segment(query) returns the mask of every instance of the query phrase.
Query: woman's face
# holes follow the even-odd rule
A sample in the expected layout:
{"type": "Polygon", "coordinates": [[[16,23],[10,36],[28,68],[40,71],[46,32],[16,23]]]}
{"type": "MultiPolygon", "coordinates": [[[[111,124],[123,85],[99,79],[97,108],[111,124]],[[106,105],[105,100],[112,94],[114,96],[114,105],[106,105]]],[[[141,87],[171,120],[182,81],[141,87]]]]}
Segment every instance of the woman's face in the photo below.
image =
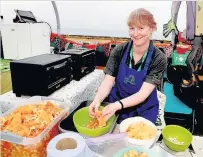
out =
{"type": "Polygon", "coordinates": [[[142,46],[147,42],[149,42],[151,35],[151,34],[153,31],[154,30],[147,25],[141,25],[139,26],[130,26],[129,29],[129,34],[132,40],[133,40],[133,44],[136,46],[142,46]]]}

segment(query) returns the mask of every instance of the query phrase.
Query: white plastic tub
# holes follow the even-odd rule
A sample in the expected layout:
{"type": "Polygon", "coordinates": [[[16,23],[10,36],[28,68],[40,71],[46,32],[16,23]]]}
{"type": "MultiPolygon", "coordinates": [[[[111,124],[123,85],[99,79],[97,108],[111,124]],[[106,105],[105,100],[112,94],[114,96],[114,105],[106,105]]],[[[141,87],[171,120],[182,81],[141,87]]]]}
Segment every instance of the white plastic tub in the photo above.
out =
{"type": "MultiPolygon", "coordinates": [[[[139,122],[143,122],[147,124],[148,125],[153,126],[151,127],[155,128],[157,134],[158,133],[158,131],[156,125],[154,124],[150,121],[142,117],[138,117],[138,116],[136,117],[128,118],[122,121],[120,125],[120,128],[119,129],[121,133],[124,132],[126,132],[127,128],[132,124],[135,124],[139,122]]],[[[150,147],[154,142],[157,136],[157,135],[156,133],[151,139],[141,140],[133,138],[128,137],[128,139],[127,137],[129,143],[140,146],[150,147]]]]}

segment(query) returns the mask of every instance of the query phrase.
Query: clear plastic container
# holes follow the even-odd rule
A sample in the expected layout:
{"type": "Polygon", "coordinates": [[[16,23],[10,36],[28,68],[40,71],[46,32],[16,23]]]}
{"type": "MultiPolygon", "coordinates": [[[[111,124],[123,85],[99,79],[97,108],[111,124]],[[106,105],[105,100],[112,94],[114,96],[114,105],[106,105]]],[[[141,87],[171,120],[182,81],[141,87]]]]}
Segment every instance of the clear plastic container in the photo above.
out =
{"type": "MultiPolygon", "coordinates": [[[[40,134],[35,137],[31,138],[28,138],[17,135],[16,134],[4,131],[1,132],[1,154],[0,156],[5,157],[47,157],[46,150],[47,145],[51,139],[57,135],[59,131],[58,129],[58,125],[61,120],[68,115],[69,111],[69,107],[67,101],[66,103],[59,100],[55,100],[51,98],[49,98],[38,96],[34,96],[36,97],[31,97],[31,98],[22,102],[16,102],[17,104],[21,104],[17,106],[20,106],[30,104],[35,104],[44,103],[48,101],[49,101],[55,104],[59,107],[62,108],[62,111],[40,134]]],[[[9,114],[17,109],[19,107],[15,107],[2,115],[1,117],[7,116],[9,114]]]]}
{"type": "MultiPolygon", "coordinates": [[[[127,138],[128,138],[128,134],[126,133],[117,133],[113,134],[109,134],[102,136],[94,138],[90,138],[86,139],[86,142],[89,147],[91,151],[95,152],[98,156],[103,157],[111,157],[113,156],[122,149],[129,147],[134,147],[139,145],[130,144],[129,142],[127,138]]],[[[141,147],[145,147],[147,149],[151,149],[151,146],[152,146],[156,143],[153,143],[153,145],[149,146],[146,145],[141,147]]],[[[160,132],[157,133],[157,137],[155,141],[155,142],[157,141],[160,135],[160,132]]]]}
{"type": "Polygon", "coordinates": [[[91,151],[95,152],[98,156],[105,157],[111,157],[115,155],[115,153],[116,153],[122,149],[127,147],[134,146],[128,142],[127,139],[127,133],[122,133],[120,134],[108,134],[100,137],[94,138],[92,138],[86,139],[86,142],[89,147],[91,151]]]}

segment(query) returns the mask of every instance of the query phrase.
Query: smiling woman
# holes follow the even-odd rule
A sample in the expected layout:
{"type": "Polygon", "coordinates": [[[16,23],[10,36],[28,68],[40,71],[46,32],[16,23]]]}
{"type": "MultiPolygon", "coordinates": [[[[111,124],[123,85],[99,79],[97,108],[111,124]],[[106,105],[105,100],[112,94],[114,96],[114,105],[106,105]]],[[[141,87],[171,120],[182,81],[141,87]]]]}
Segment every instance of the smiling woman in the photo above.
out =
{"type": "Polygon", "coordinates": [[[131,12],[128,19],[127,23],[129,28],[129,35],[131,39],[127,42],[122,44],[117,45],[112,51],[104,71],[106,75],[104,80],[99,88],[94,101],[90,104],[89,111],[91,115],[94,115],[102,101],[108,96],[110,104],[105,107],[103,111],[103,115],[108,120],[115,112],[119,111],[120,115],[118,119],[118,123],[130,117],[139,116],[143,117],[149,120],[154,123],[156,122],[158,113],[159,105],[157,95],[157,89],[156,87],[160,85],[163,78],[163,74],[166,69],[167,64],[167,60],[165,54],[155,47],[151,38],[152,33],[157,29],[156,23],[152,14],[146,9],[141,8],[131,12]]]}

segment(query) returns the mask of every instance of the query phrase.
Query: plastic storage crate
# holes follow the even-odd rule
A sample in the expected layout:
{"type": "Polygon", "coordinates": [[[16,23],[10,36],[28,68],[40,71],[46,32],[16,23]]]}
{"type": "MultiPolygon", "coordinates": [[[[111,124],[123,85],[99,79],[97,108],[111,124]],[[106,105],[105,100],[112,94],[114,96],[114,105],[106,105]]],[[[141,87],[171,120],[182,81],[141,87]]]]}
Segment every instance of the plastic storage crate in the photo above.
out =
{"type": "MultiPolygon", "coordinates": [[[[57,135],[59,131],[58,129],[58,125],[61,120],[66,116],[68,115],[69,111],[69,107],[67,103],[58,100],[48,99],[38,96],[29,99],[24,102],[19,106],[30,104],[35,104],[49,101],[55,104],[61,108],[62,108],[62,112],[56,117],[54,119],[40,134],[35,137],[31,138],[24,137],[17,135],[16,134],[4,131],[1,132],[1,154],[0,156],[5,157],[45,157],[47,156],[46,151],[47,146],[50,140],[57,135]]],[[[3,114],[1,117],[3,117],[9,114],[17,109],[19,107],[16,107],[12,109],[3,114]]]]}

